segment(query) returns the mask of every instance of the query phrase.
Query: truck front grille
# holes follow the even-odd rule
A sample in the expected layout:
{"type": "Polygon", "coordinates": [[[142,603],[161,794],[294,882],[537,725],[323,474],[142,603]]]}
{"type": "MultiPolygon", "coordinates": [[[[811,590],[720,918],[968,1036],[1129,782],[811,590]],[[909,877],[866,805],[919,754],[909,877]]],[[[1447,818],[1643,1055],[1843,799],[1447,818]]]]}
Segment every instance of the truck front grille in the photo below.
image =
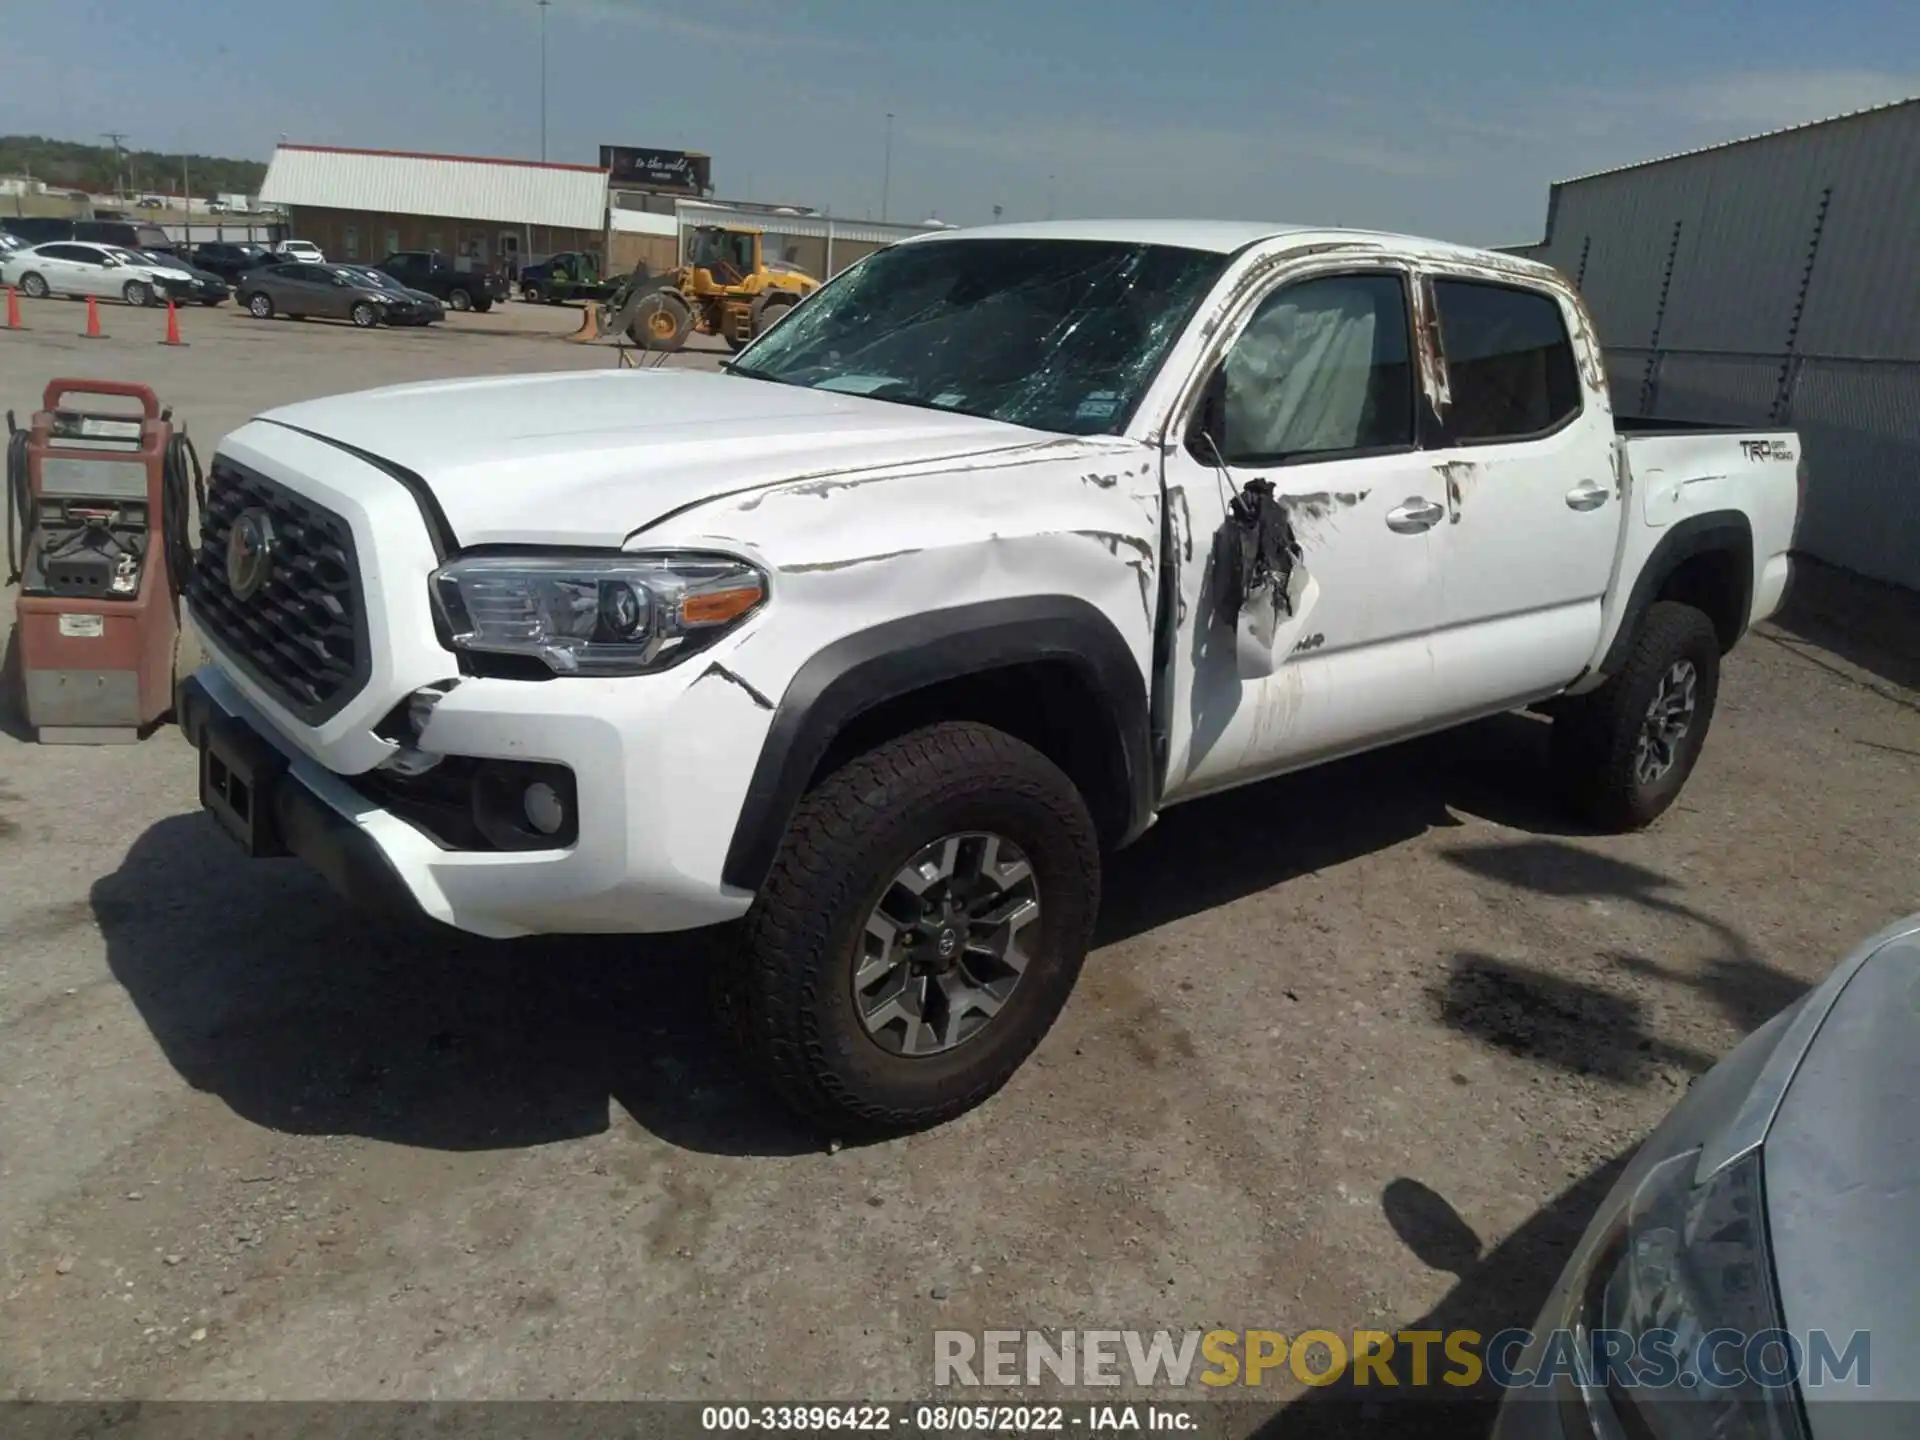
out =
{"type": "Polygon", "coordinates": [[[347,520],[281,485],[225,458],[216,458],[210,477],[198,555],[184,589],[195,619],[221,650],[296,717],[309,724],[322,723],[361,691],[370,674],[370,655],[353,534],[347,520]],[[236,521],[250,512],[271,530],[266,577],[250,594],[236,594],[229,568],[229,547],[236,521]]]}

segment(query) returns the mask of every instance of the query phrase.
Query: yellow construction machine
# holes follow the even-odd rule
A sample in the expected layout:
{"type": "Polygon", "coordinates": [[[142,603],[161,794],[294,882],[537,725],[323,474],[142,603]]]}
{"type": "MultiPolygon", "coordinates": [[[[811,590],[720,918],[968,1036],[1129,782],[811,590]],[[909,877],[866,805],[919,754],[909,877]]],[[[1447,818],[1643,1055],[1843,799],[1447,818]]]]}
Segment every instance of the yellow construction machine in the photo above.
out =
{"type": "Polygon", "coordinates": [[[686,263],[657,276],[638,269],[607,302],[601,328],[604,334],[625,329],[636,346],[653,351],[679,351],[692,333],[717,335],[737,351],[784,315],[822,283],[789,263],[766,259],[762,231],[730,226],[703,226],[690,231],[686,263]]]}

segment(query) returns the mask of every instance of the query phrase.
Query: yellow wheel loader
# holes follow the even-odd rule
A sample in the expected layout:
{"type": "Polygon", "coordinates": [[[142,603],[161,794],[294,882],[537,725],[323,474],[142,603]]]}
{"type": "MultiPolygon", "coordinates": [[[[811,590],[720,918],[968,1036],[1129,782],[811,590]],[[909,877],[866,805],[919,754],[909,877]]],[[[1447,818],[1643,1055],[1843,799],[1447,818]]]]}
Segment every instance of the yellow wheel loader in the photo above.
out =
{"type": "Polygon", "coordinates": [[[601,329],[612,334],[624,328],[635,345],[650,351],[679,351],[692,333],[717,335],[736,351],[773,324],[822,283],[796,267],[764,256],[764,236],[759,230],[708,225],[691,231],[686,263],[656,277],[639,268],[606,303],[601,329]]]}

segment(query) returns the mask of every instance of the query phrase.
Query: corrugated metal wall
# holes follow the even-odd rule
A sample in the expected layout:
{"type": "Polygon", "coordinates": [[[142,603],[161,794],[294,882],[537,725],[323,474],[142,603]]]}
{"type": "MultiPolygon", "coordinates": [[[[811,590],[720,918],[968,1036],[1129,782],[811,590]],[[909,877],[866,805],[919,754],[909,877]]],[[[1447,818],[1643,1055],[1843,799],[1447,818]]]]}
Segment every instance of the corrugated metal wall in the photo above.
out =
{"type": "Polygon", "coordinates": [[[1796,544],[1809,554],[1873,577],[1920,589],[1920,101],[1909,103],[1556,186],[1546,242],[1517,252],[1556,266],[1578,283],[1596,318],[1618,410],[1676,418],[1793,425],[1803,434],[1810,472],[1808,500],[1796,544]]]}

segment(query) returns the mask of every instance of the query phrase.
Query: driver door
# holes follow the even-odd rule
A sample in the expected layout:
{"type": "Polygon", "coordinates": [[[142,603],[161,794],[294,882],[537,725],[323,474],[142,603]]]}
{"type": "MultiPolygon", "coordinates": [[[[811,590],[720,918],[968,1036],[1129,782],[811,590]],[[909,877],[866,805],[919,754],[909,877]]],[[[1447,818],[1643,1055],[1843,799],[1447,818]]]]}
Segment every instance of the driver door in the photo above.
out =
{"type": "Polygon", "coordinates": [[[1429,531],[1446,515],[1444,487],[1418,447],[1422,415],[1414,347],[1412,275],[1402,267],[1371,264],[1364,268],[1331,268],[1282,280],[1239,312],[1237,330],[1212,362],[1189,415],[1176,416],[1182,443],[1168,448],[1164,473],[1177,565],[1176,631],[1162,678],[1167,800],[1181,799],[1314,763],[1416,731],[1431,713],[1435,686],[1430,640],[1439,593],[1429,531]],[[1285,582],[1248,591],[1246,530],[1232,502],[1256,495],[1267,483],[1298,555],[1287,565],[1285,535],[1273,536],[1285,582]]]}

